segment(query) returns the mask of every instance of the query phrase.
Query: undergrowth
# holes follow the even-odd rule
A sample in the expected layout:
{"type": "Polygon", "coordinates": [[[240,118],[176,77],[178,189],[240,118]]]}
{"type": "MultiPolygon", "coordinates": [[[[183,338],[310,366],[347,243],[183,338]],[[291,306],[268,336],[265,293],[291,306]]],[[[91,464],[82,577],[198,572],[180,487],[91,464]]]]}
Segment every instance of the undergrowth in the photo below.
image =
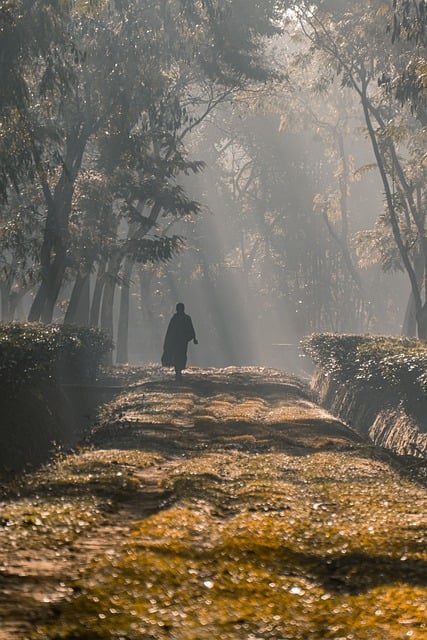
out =
{"type": "Polygon", "coordinates": [[[38,323],[11,323],[0,325],[0,382],[10,388],[19,387],[24,384],[38,384],[52,380],[81,382],[94,379],[104,355],[112,349],[112,342],[102,331],[91,327],[79,327],[68,325],[49,325],[38,323]]]}
{"type": "Polygon", "coordinates": [[[303,349],[324,372],[341,382],[357,385],[366,385],[376,390],[387,389],[400,396],[409,395],[413,398],[423,399],[427,392],[427,346],[424,341],[401,337],[323,333],[310,335],[303,342],[303,349]]]}

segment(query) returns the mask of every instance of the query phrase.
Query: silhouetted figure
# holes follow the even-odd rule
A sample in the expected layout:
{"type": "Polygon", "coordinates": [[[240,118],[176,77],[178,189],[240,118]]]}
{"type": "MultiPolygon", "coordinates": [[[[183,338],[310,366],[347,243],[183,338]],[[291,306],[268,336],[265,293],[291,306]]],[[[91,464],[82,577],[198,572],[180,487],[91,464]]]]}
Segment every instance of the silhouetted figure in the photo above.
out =
{"type": "Polygon", "coordinates": [[[182,379],[182,370],[186,368],[188,343],[193,340],[194,344],[198,344],[195,333],[191,317],[184,312],[185,308],[183,303],[176,304],[176,312],[171,319],[168,326],[164,342],[163,353],[161,361],[163,366],[174,366],[176,377],[177,381],[182,379]]]}

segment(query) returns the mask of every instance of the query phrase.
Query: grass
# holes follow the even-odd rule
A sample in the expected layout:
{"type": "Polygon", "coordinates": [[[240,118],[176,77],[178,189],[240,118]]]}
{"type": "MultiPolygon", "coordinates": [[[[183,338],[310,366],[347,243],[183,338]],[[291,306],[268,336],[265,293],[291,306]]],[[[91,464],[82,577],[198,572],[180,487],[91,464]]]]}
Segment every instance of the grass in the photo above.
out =
{"type": "Polygon", "coordinates": [[[30,550],[47,543],[60,551],[72,541],[79,561],[78,542],[90,534],[102,538],[104,528],[115,535],[63,582],[61,597],[42,613],[28,638],[49,640],[162,639],[187,640],[222,639],[351,640],[420,640],[426,636],[427,605],[426,498],[422,465],[412,475],[403,471],[398,460],[369,445],[311,403],[305,389],[267,371],[234,371],[215,374],[210,381],[195,372],[188,386],[174,387],[169,380],[141,383],[106,408],[91,440],[91,446],[22,481],[19,496],[10,494],[4,534],[16,527],[16,545],[30,550]]]}

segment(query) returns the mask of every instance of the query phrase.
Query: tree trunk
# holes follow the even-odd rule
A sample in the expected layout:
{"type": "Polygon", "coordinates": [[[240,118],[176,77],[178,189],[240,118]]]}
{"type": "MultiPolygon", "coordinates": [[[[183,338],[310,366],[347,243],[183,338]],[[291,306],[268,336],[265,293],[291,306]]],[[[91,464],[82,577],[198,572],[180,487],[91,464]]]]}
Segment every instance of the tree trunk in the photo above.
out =
{"type": "Polygon", "coordinates": [[[116,362],[119,364],[125,364],[129,362],[128,346],[129,332],[129,319],[130,297],[130,285],[132,272],[134,264],[134,260],[128,256],[125,261],[123,272],[123,282],[121,288],[120,305],[118,326],[117,339],[117,345],[116,362]]]}
{"type": "Polygon", "coordinates": [[[1,311],[1,321],[4,323],[10,322],[11,318],[10,317],[10,306],[9,301],[10,287],[6,282],[2,282],[0,286],[1,311]]]}
{"type": "Polygon", "coordinates": [[[90,309],[89,322],[90,326],[97,327],[99,326],[100,314],[101,303],[103,291],[106,275],[106,260],[104,257],[99,263],[92,299],[92,303],[90,309]]]}
{"type": "MultiPolygon", "coordinates": [[[[112,340],[114,335],[114,321],[113,317],[114,299],[118,273],[120,268],[121,258],[120,254],[118,253],[110,258],[108,270],[105,276],[105,282],[103,292],[101,310],[101,328],[112,340]]],[[[112,353],[109,351],[108,364],[112,364],[112,353]]]]}
{"type": "Polygon", "coordinates": [[[47,292],[47,281],[43,278],[41,283],[32,303],[28,316],[28,322],[37,322],[40,318],[42,313],[46,298],[47,292]]]}
{"type": "Polygon", "coordinates": [[[11,319],[18,321],[23,321],[24,315],[22,308],[22,302],[26,292],[25,290],[18,294],[14,295],[11,301],[11,319]]]}
{"type": "Polygon", "coordinates": [[[365,120],[374,153],[384,189],[389,216],[394,239],[411,284],[411,288],[416,309],[417,320],[422,317],[423,306],[420,289],[415,271],[411,263],[408,249],[402,237],[392,192],[387,174],[386,164],[380,149],[378,138],[371,119],[370,104],[367,94],[367,84],[366,80],[363,84],[361,96],[365,120]]]}
{"type": "Polygon", "coordinates": [[[84,277],[84,282],[78,305],[76,317],[76,324],[83,326],[89,326],[90,300],[90,287],[91,277],[88,272],[84,277]]]}
{"type": "Polygon", "coordinates": [[[48,211],[41,254],[41,265],[43,278],[28,316],[29,321],[36,321],[51,322],[55,306],[66,270],[69,226],[69,217],[71,209],[75,181],[80,170],[84,152],[90,133],[90,129],[81,124],[69,132],[65,144],[65,154],[62,171],[53,193],[47,181],[45,172],[36,150],[34,155],[48,211]]]}
{"type": "Polygon", "coordinates": [[[65,248],[61,248],[56,255],[51,265],[50,271],[47,282],[47,290],[42,312],[40,318],[43,323],[51,323],[53,319],[54,310],[63,281],[66,268],[66,255],[65,248]]]}
{"type": "Polygon", "coordinates": [[[153,312],[149,302],[151,283],[155,273],[153,269],[148,271],[143,268],[139,268],[139,288],[142,326],[141,343],[141,357],[143,361],[156,361],[160,359],[163,341],[164,336],[160,326],[158,318],[154,318],[153,312]]]}
{"type": "Polygon", "coordinates": [[[402,329],[402,335],[406,337],[412,337],[416,336],[417,332],[417,326],[416,313],[415,302],[414,297],[411,291],[408,301],[405,313],[402,329]]]}
{"type": "Polygon", "coordinates": [[[79,272],[76,277],[65,316],[64,319],[64,324],[77,324],[83,326],[87,326],[89,321],[89,296],[90,274],[85,274],[83,275],[79,272]]]}
{"type": "Polygon", "coordinates": [[[417,333],[420,340],[427,341],[427,306],[425,303],[420,311],[417,315],[417,333]]]}
{"type": "MultiPolygon", "coordinates": [[[[402,328],[402,335],[409,337],[413,337],[417,335],[417,311],[414,296],[411,289],[411,292],[408,301],[402,328]]],[[[420,250],[415,250],[413,256],[414,269],[419,286],[421,290],[421,284],[423,280],[424,270],[424,261],[423,256],[420,250]]]]}

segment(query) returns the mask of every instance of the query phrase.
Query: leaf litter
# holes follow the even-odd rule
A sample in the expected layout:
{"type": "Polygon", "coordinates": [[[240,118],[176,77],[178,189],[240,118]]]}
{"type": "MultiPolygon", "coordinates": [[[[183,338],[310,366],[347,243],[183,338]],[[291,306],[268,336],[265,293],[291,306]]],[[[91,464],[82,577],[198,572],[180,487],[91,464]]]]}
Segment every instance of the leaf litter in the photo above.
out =
{"type": "MultiPolygon", "coordinates": [[[[191,370],[185,384],[177,385],[168,377],[134,376],[129,390],[104,408],[91,436],[80,451],[59,458],[50,465],[8,487],[1,505],[1,549],[0,584],[6,591],[9,578],[12,599],[39,580],[38,595],[22,609],[26,627],[10,626],[16,638],[55,640],[148,639],[201,640],[205,638],[239,639],[351,640],[420,639],[426,636],[427,607],[426,496],[422,474],[408,473],[398,458],[364,442],[358,435],[314,404],[304,384],[279,372],[255,368],[221,370],[191,370]],[[49,575],[36,562],[46,557],[49,575]],[[21,570],[21,583],[12,585],[21,570]]],[[[12,611],[2,610],[6,629],[13,621],[12,611]]]]}

